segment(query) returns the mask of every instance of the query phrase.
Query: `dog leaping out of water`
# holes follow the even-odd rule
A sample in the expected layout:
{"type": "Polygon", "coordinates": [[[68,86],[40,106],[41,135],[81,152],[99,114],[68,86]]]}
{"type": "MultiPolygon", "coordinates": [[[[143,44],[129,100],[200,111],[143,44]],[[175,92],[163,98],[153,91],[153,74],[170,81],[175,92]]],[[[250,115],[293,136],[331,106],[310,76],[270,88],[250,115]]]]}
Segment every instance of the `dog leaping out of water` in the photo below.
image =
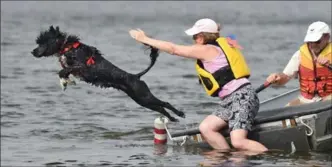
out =
{"type": "Polygon", "coordinates": [[[76,83],[68,78],[70,74],[79,79],[98,87],[105,88],[109,88],[111,87],[123,91],[138,104],[144,107],[160,113],[167,117],[171,121],[175,122],[179,120],[170,115],[164,108],[171,110],[177,115],[184,118],[185,114],[173,107],[170,103],[160,100],[153,95],[145,82],[140,79],[143,75],[147,73],[155,63],[157,58],[159,55],[159,50],[150,46],[150,54],[151,64],[144,70],[137,74],[131,74],[119,68],[104,58],[98,49],[92,46],[87,45],[81,42],[77,36],[68,34],[60,31],[58,26],[55,28],[51,25],[49,29],[40,33],[36,40],[37,47],[31,52],[35,58],[57,56],[62,68],[58,73],[60,79],[60,83],[64,91],[68,85],[76,83]]]}

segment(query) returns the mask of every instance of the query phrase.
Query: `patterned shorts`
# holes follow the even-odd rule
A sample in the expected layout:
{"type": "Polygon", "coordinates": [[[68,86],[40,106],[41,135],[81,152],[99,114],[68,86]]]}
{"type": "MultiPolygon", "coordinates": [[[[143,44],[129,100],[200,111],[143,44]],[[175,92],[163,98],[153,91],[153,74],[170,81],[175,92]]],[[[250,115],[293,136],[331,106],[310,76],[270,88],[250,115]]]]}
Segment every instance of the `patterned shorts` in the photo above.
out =
{"type": "Polygon", "coordinates": [[[212,114],[217,116],[222,119],[228,123],[229,129],[231,131],[237,129],[242,129],[250,131],[252,129],[252,125],[254,121],[254,119],[259,109],[260,103],[256,93],[251,84],[249,84],[242,87],[235,91],[231,94],[223,98],[221,102],[220,103],[221,108],[219,108],[212,114]]]}

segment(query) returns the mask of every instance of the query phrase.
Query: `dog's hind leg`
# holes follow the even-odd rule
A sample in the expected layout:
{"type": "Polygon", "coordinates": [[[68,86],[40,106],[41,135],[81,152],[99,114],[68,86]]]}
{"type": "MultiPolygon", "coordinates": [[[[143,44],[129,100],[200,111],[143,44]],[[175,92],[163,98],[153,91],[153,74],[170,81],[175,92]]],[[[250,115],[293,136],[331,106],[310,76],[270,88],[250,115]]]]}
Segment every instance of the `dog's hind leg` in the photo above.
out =
{"type": "Polygon", "coordinates": [[[130,86],[131,90],[131,91],[127,93],[132,99],[136,99],[138,100],[134,100],[143,106],[148,108],[149,106],[153,106],[164,107],[171,110],[177,115],[184,118],[185,116],[185,114],[183,112],[176,109],[171,105],[167,102],[162,101],[153,95],[145,82],[138,80],[140,81],[134,80],[130,80],[132,81],[130,86]]]}
{"type": "Polygon", "coordinates": [[[169,103],[167,102],[162,101],[157,98],[153,96],[154,99],[149,103],[154,103],[152,104],[157,105],[161,107],[164,107],[170,110],[174,113],[180,117],[185,118],[185,113],[181,111],[178,110],[169,103]]]}
{"type": "Polygon", "coordinates": [[[145,107],[158,112],[167,117],[170,121],[175,122],[179,122],[179,120],[171,116],[163,107],[159,106],[145,106],[145,107]]]}
{"type": "Polygon", "coordinates": [[[180,117],[185,118],[185,113],[181,111],[178,110],[169,103],[167,102],[162,101],[151,94],[147,97],[149,97],[147,101],[148,105],[154,105],[160,107],[164,107],[170,110],[174,113],[180,117]]]}
{"type": "MultiPolygon", "coordinates": [[[[143,107],[147,108],[160,113],[165,116],[171,121],[174,122],[178,122],[178,119],[175,118],[170,115],[163,107],[159,105],[161,101],[154,97],[153,103],[152,104],[150,100],[148,101],[142,100],[141,98],[137,98],[137,96],[133,96],[135,95],[127,89],[122,90],[138,104],[142,106],[143,107]],[[156,102],[158,103],[155,103],[156,102]]],[[[154,96],[151,94],[150,94],[150,95],[154,96]]]]}
{"type": "Polygon", "coordinates": [[[177,115],[183,118],[185,118],[185,113],[181,111],[178,110],[169,103],[167,102],[161,101],[161,106],[166,108],[170,110],[177,115]]]}

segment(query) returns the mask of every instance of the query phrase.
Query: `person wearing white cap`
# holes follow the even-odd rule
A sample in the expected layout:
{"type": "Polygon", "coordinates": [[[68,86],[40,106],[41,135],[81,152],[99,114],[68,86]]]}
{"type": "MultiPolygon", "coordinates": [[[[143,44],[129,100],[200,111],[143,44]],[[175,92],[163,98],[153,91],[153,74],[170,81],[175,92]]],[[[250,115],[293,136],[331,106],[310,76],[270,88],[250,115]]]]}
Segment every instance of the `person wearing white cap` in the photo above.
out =
{"type": "Polygon", "coordinates": [[[304,44],[295,52],[285,68],[282,73],[273,73],[267,77],[267,81],[277,86],[284,85],[291,79],[294,77],[299,76],[300,88],[300,93],[299,97],[289,102],[286,106],[300,105],[298,104],[309,103],[324,100],[328,100],[332,98],[332,72],[329,66],[331,67],[330,63],[332,63],[332,53],[331,55],[332,45],[330,39],[331,31],[328,25],[324,22],[320,21],[316,21],[309,25],[306,35],[304,39],[304,44]]]}
{"type": "Polygon", "coordinates": [[[200,131],[205,140],[215,149],[231,149],[223,136],[218,132],[223,128],[228,127],[230,131],[231,144],[235,148],[243,150],[249,150],[261,152],[267,151],[266,147],[260,143],[247,138],[247,133],[251,130],[254,120],[259,108],[259,100],[256,93],[248,79],[250,75],[250,71],[247,65],[244,57],[240,51],[241,48],[233,37],[221,37],[219,33],[220,29],[216,22],[208,18],[204,18],[197,21],[192,28],[185,31],[186,34],[193,37],[194,44],[188,46],[180,45],[165,41],[154,39],[147,37],[142,30],[129,30],[131,37],[140,42],[159,49],[173,55],[196,59],[196,69],[199,80],[207,94],[210,96],[220,98],[220,108],[204,119],[199,126],[200,131]]]}

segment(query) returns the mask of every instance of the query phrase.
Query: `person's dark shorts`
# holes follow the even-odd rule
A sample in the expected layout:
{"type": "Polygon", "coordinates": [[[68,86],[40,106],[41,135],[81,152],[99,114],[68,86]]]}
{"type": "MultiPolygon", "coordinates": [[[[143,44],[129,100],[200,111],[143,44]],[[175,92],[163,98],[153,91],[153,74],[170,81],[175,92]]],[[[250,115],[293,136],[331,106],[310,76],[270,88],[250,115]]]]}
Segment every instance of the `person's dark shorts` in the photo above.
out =
{"type": "Polygon", "coordinates": [[[251,84],[250,84],[243,86],[229,95],[225,97],[221,100],[220,105],[221,107],[216,110],[213,114],[214,115],[222,119],[228,123],[229,129],[230,131],[238,129],[243,129],[248,131],[252,130],[252,125],[254,121],[254,119],[259,109],[260,103],[256,93],[251,84]]]}

